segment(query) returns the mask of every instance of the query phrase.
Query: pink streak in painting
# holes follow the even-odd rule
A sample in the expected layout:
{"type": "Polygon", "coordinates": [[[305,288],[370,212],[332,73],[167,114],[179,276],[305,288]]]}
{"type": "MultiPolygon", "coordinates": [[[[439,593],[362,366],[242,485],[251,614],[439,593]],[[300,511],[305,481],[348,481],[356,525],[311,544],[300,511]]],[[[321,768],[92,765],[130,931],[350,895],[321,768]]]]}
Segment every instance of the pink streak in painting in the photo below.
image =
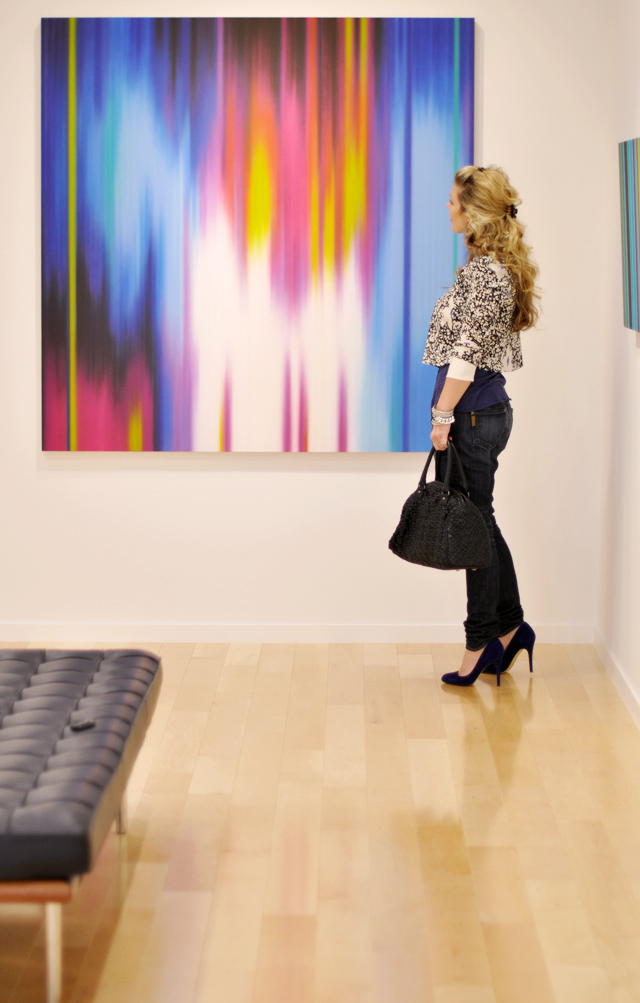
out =
{"type": "Polygon", "coordinates": [[[67,386],[66,373],[63,366],[56,366],[55,359],[52,351],[44,365],[43,380],[43,450],[67,450],[67,386]]]}
{"type": "Polygon", "coordinates": [[[108,450],[113,451],[129,451],[129,418],[134,409],[140,409],[142,417],[142,450],[153,450],[154,405],[152,384],[142,358],[138,357],[129,363],[123,387],[115,394],[110,376],[95,381],[79,367],[77,375],[78,451],[108,450]]]}
{"type": "Polygon", "coordinates": [[[348,421],[347,398],[347,389],[344,371],[343,370],[340,375],[338,406],[338,451],[345,452],[348,450],[348,421]]]}
{"type": "Polygon", "coordinates": [[[309,249],[312,270],[314,270],[314,281],[319,278],[319,243],[320,199],[318,165],[318,90],[317,67],[317,18],[308,18],[307,23],[307,36],[306,97],[305,115],[306,119],[307,175],[310,220],[309,249]]]}
{"type": "Polygon", "coordinates": [[[222,437],[221,449],[225,452],[232,450],[232,391],[230,374],[228,368],[225,377],[223,394],[222,437]]]}
{"type": "Polygon", "coordinates": [[[217,47],[217,69],[216,78],[217,96],[216,109],[206,149],[198,176],[198,192],[199,226],[202,234],[206,234],[208,226],[214,222],[224,178],[223,169],[224,164],[220,152],[224,147],[224,103],[225,99],[224,76],[224,48],[222,18],[218,18],[217,47]]]}
{"type": "Polygon", "coordinates": [[[238,78],[238,67],[229,59],[225,67],[224,116],[224,139],[222,147],[218,152],[221,157],[224,199],[231,226],[237,242],[240,260],[246,262],[246,248],[247,244],[245,195],[246,189],[246,153],[244,140],[246,135],[247,97],[238,78]]]}
{"type": "Polygon", "coordinates": [[[289,47],[287,41],[287,19],[282,19],[282,25],[280,105],[278,119],[280,128],[278,145],[279,155],[279,203],[273,239],[273,276],[274,290],[285,301],[292,312],[298,308],[307,292],[309,277],[309,197],[306,131],[304,125],[304,95],[298,92],[295,68],[288,63],[289,47]]]}
{"type": "Polygon", "coordinates": [[[283,386],[283,451],[288,452],[292,452],[292,419],[291,396],[292,391],[291,384],[291,377],[290,358],[286,359],[283,386]]]}
{"type": "Polygon", "coordinates": [[[375,270],[375,250],[378,244],[379,217],[376,211],[378,200],[376,189],[378,182],[377,166],[379,158],[373,155],[370,146],[371,123],[375,122],[375,94],[374,90],[375,72],[373,57],[373,46],[370,38],[367,50],[366,84],[360,89],[359,100],[358,130],[359,144],[364,151],[366,178],[365,218],[360,239],[360,266],[365,306],[371,305],[375,270]]]}
{"type": "Polygon", "coordinates": [[[303,370],[300,375],[299,388],[299,409],[298,432],[298,452],[308,452],[308,406],[306,380],[303,370]]]}
{"type": "Polygon", "coordinates": [[[191,452],[192,446],[193,397],[194,348],[191,335],[190,234],[188,212],[185,211],[183,221],[183,282],[182,351],[178,366],[177,392],[174,397],[174,448],[191,452]]]}

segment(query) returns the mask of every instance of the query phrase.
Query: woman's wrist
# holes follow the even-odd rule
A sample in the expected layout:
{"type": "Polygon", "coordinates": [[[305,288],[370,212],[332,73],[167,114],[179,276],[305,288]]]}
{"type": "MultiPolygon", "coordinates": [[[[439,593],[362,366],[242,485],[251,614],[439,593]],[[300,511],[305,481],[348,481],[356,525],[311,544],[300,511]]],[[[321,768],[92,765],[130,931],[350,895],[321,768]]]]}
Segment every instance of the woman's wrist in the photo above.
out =
{"type": "Polygon", "coordinates": [[[431,411],[432,425],[447,425],[452,424],[455,420],[453,409],[447,411],[441,410],[433,406],[431,411]]]}

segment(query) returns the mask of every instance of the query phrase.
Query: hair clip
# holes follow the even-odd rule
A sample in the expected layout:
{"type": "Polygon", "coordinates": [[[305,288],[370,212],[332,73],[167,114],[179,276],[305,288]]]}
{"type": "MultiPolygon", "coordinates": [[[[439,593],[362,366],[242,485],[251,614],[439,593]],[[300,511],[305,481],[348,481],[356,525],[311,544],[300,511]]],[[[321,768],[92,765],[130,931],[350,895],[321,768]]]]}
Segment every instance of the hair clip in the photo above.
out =
{"type": "Polygon", "coordinates": [[[485,170],[485,168],[483,167],[479,167],[476,169],[480,172],[484,172],[485,170]]]}
{"type": "Polygon", "coordinates": [[[517,216],[517,207],[513,204],[508,207],[511,218],[515,219],[517,216]]]}

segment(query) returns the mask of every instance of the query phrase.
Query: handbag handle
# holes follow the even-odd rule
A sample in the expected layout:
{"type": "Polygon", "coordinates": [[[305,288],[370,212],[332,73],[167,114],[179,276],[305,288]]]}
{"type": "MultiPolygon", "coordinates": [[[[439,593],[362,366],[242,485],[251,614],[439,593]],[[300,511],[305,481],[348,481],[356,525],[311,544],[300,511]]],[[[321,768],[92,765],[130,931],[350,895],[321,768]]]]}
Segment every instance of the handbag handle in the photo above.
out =
{"type": "MultiPolygon", "coordinates": [[[[452,456],[455,456],[464,492],[469,496],[469,491],[465,473],[457,451],[451,439],[448,439],[447,462],[443,487],[445,495],[450,493],[450,481],[452,461],[452,456]]],[[[419,489],[424,490],[426,486],[426,479],[428,470],[432,459],[436,452],[435,447],[432,447],[419,481],[419,489]]]]}

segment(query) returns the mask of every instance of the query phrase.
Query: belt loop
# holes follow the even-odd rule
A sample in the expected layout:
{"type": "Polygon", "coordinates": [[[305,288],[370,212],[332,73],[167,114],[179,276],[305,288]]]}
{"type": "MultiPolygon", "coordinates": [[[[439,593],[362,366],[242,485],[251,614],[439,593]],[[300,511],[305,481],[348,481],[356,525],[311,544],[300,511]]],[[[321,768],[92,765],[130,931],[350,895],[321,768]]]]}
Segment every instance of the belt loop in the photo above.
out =
{"type": "Polygon", "coordinates": [[[472,427],[475,427],[475,413],[473,410],[471,413],[471,423],[472,427]]]}

